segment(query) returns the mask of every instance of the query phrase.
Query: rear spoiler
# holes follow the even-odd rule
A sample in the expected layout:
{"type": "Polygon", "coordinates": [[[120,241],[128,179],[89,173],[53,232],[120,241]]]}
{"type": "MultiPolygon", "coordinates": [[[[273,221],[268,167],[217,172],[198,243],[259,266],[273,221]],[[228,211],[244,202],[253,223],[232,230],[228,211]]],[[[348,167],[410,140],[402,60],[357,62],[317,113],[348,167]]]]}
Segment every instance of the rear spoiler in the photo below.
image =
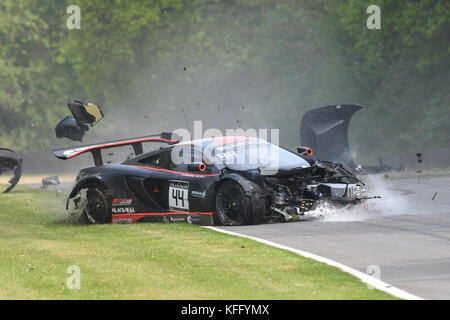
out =
{"type": "Polygon", "coordinates": [[[101,150],[111,148],[123,146],[127,145],[131,145],[136,156],[142,154],[143,150],[142,143],[147,142],[157,142],[161,143],[174,144],[179,142],[178,136],[171,133],[164,132],[160,134],[146,136],[142,137],[131,138],[89,145],[60,149],[52,150],[57,158],[64,160],[70,159],[79,155],[87,152],[91,152],[96,166],[103,165],[103,161],[101,153],[101,150]]]}

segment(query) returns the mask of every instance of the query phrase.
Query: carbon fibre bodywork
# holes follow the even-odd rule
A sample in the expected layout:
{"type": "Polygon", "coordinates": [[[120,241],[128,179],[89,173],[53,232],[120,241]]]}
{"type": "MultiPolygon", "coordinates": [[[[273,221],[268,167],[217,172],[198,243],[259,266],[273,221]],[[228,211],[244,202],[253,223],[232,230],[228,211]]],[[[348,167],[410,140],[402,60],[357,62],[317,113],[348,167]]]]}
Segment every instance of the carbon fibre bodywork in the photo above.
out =
{"type": "Polygon", "coordinates": [[[103,185],[109,189],[113,195],[110,199],[111,223],[128,223],[140,221],[157,222],[174,222],[179,221],[209,225],[214,224],[213,219],[214,204],[212,200],[215,193],[215,183],[220,179],[218,175],[199,174],[194,176],[175,172],[163,171],[128,163],[129,164],[119,164],[89,167],[81,170],[76,180],[76,185],[69,196],[68,203],[73,200],[82,189],[97,184],[103,185]],[[187,192],[180,202],[184,201],[183,205],[176,210],[169,208],[169,183],[177,184],[188,185],[187,192]],[[196,192],[200,193],[196,197],[196,192]]]}
{"type": "Polygon", "coordinates": [[[355,169],[356,165],[350,151],[348,140],[348,132],[350,121],[354,114],[363,107],[355,104],[342,104],[340,105],[334,105],[313,109],[304,114],[300,127],[300,135],[302,144],[311,147],[314,151],[315,157],[322,160],[342,163],[351,170],[355,169]]]}

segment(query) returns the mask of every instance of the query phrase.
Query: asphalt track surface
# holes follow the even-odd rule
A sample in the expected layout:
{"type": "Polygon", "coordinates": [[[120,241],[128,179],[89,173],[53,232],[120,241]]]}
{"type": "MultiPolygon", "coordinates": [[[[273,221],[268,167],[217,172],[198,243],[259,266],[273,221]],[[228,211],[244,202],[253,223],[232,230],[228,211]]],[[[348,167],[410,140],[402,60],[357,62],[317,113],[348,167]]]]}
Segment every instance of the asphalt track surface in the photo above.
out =
{"type": "Polygon", "coordinates": [[[332,259],[362,272],[366,272],[402,290],[426,299],[450,299],[450,176],[417,177],[411,176],[407,177],[384,178],[381,176],[365,179],[372,194],[381,194],[383,199],[369,201],[368,209],[360,207],[349,212],[326,210],[311,220],[289,223],[282,223],[235,227],[220,227],[226,230],[263,239],[332,259]]]}

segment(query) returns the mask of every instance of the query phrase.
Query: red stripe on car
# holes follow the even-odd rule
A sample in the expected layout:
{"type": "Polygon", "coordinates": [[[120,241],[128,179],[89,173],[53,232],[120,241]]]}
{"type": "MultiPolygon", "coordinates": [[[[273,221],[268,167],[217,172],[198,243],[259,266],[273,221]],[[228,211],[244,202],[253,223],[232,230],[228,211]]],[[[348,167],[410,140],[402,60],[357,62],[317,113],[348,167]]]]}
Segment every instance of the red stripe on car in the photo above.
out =
{"type": "Polygon", "coordinates": [[[144,169],[158,171],[173,173],[190,176],[202,177],[219,176],[220,174],[221,173],[213,174],[196,174],[183,172],[165,169],[159,168],[149,167],[134,165],[129,165],[131,166],[144,169]]]}
{"type": "Polygon", "coordinates": [[[98,145],[90,146],[78,152],[68,156],[65,158],[69,159],[78,155],[85,152],[96,149],[115,146],[122,145],[127,145],[133,143],[149,141],[160,141],[174,143],[179,142],[176,140],[172,140],[157,138],[150,138],[146,139],[128,140],[127,140],[119,142],[100,145],[98,145]]]}

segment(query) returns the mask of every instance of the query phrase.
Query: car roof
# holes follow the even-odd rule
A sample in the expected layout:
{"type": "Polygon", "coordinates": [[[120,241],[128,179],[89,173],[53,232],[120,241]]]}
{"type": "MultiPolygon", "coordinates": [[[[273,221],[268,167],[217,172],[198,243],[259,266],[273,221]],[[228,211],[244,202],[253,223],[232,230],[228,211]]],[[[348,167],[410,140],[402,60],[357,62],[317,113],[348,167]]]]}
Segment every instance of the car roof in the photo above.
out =
{"type": "Polygon", "coordinates": [[[253,141],[258,140],[265,141],[265,140],[253,137],[243,136],[220,136],[222,137],[217,137],[197,139],[193,140],[185,141],[180,142],[171,146],[177,146],[187,145],[191,144],[198,147],[203,147],[203,148],[212,144],[219,145],[231,144],[233,143],[245,141],[253,141]]]}
{"type": "Polygon", "coordinates": [[[153,150],[137,156],[123,162],[124,163],[130,162],[135,160],[139,160],[148,156],[152,156],[163,152],[166,150],[171,149],[178,146],[192,145],[200,150],[205,150],[205,148],[215,143],[217,146],[235,143],[243,141],[263,141],[269,143],[265,140],[253,137],[243,136],[222,136],[220,137],[216,137],[199,139],[184,141],[177,143],[164,146],[156,150],[153,150]]]}

